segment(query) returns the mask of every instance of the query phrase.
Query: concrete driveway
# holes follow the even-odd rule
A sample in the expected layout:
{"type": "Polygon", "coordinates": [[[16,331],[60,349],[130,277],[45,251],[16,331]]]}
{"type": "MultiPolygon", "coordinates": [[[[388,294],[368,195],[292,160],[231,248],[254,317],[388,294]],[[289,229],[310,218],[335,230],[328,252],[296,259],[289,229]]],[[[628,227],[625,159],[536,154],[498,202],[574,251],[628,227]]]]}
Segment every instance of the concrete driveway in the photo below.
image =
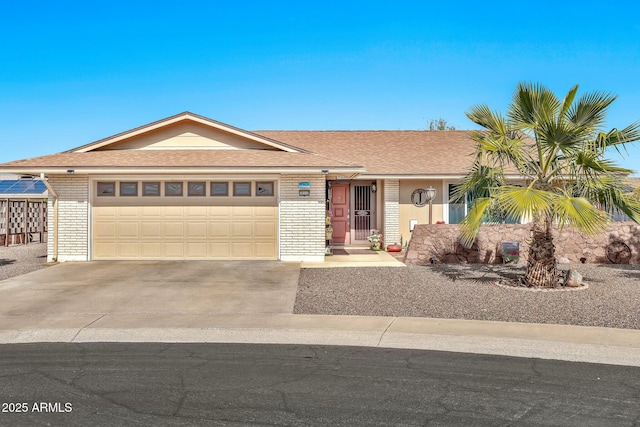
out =
{"type": "Polygon", "coordinates": [[[0,282],[0,316],[5,319],[12,316],[29,316],[58,315],[55,317],[104,314],[138,315],[207,314],[292,314],[295,300],[300,267],[299,263],[287,263],[268,261],[166,261],[133,262],[103,262],[63,263],[0,282]]]}

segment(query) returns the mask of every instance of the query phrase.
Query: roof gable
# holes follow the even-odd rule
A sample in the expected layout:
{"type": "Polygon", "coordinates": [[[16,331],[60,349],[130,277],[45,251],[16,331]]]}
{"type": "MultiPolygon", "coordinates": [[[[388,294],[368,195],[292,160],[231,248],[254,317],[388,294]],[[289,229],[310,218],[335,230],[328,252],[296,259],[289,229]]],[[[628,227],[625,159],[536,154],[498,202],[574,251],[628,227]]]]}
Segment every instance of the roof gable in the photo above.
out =
{"type": "Polygon", "coordinates": [[[94,151],[117,150],[259,150],[270,150],[290,152],[306,152],[306,150],[284,143],[201,116],[188,112],[184,112],[104,139],[69,150],[68,152],[81,153],[94,151]]]}

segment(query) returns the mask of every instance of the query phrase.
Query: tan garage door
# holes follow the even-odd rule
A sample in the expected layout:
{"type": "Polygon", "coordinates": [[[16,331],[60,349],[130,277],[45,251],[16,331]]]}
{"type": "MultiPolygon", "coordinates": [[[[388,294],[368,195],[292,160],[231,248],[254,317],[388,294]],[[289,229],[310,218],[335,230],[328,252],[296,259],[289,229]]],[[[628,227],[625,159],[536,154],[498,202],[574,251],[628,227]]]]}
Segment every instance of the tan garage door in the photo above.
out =
{"type": "Polygon", "coordinates": [[[273,206],[101,206],[93,208],[93,260],[117,259],[277,259],[277,207],[273,206]]]}

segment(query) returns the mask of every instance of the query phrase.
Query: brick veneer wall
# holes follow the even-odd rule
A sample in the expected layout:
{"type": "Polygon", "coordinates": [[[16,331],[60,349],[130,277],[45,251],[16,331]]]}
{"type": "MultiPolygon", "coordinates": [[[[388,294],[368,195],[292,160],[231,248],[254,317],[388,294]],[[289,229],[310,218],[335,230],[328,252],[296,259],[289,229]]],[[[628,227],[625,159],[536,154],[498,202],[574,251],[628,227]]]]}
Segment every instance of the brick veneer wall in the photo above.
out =
{"type": "Polygon", "coordinates": [[[400,229],[399,225],[400,209],[399,210],[400,191],[399,180],[395,179],[384,179],[384,234],[385,244],[392,244],[400,242],[400,229]]]}
{"type": "MultiPolygon", "coordinates": [[[[415,227],[407,252],[405,262],[409,264],[429,264],[434,254],[440,262],[450,263],[469,262],[492,263],[502,263],[501,242],[519,242],[521,262],[526,262],[529,246],[527,242],[530,236],[531,224],[512,224],[486,225],[482,227],[474,245],[471,249],[465,249],[458,243],[459,225],[430,225],[420,224],[415,227]]],[[[640,264],[640,225],[632,222],[617,222],[611,224],[606,232],[597,236],[587,236],[566,226],[561,233],[554,229],[554,239],[556,246],[556,254],[558,258],[566,258],[573,263],[580,263],[580,258],[585,257],[587,263],[609,263],[606,254],[607,246],[615,241],[623,241],[631,250],[630,264],[640,264]]]]}
{"type": "MultiPolygon", "coordinates": [[[[58,261],[84,261],[88,260],[89,205],[88,200],[88,175],[50,175],[49,182],[59,197],[58,204],[58,226],[59,230],[58,249],[58,261]]],[[[55,239],[53,197],[50,196],[48,202],[48,262],[53,260],[55,239]]]]}
{"type": "Polygon", "coordinates": [[[304,175],[281,175],[280,185],[280,259],[284,261],[311,261],[320,262],[324,261],[325,245],[325,215],[326,209],[325,196],[325,178],[322,174],[314,175],[304,175]],[[298,183],[304,181],[311,183],[310,196],[299,196],[298,183]]]}

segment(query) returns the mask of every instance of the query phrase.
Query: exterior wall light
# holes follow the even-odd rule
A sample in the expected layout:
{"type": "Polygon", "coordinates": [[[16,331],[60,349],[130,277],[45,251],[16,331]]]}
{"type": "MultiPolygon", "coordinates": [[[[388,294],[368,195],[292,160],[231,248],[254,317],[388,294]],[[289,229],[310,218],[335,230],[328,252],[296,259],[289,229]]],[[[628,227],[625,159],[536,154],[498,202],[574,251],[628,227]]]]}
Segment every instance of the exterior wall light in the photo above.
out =
{"type": "Polygon", "coordinates": [[[372,193],[376,193],[377,191],[377,186],[376,181],[373,181],[371,184],[371,191],[372,193]]]}
{"type": "Polygon", "coordinates": [[[436,190],[431,186],[429,186],[425,191],[425,195],[427,202],[428,200],[429,208],[429,224],[432,224],[432,203],[435,198],[436,194],[436,190]]]}

